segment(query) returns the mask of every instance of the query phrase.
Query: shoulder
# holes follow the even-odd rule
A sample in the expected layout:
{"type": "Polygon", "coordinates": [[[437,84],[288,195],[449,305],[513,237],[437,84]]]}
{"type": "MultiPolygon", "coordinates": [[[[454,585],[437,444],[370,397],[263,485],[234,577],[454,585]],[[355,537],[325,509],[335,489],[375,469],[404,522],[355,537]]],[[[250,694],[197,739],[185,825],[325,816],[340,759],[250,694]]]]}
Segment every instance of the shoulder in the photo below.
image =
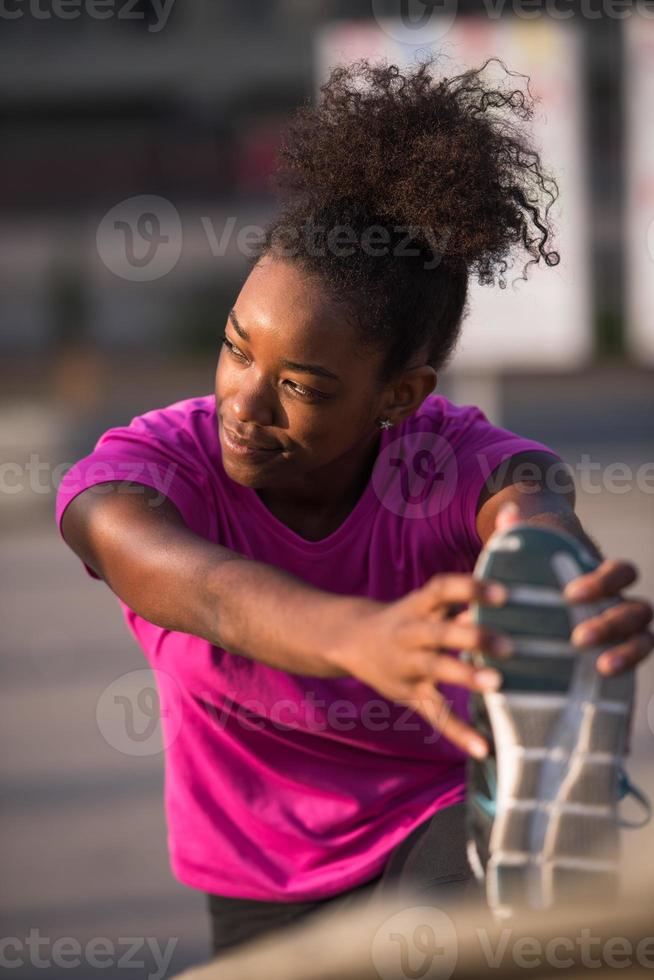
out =
{"type": "Polygon", "coordinates": [[[216,459],[219,445],[215,421],[215,399],[213,395],[187,399],[134,416],[129,423],[108,429],[102,434],[89,454],[72,465],[63,476],[57,490],[56,517],[60,525],[66,508],[77,495],[94,485],[118,482],[135,486],[146,485],[174,502],[190,529],[205,537],[210,536],[215,519],[210,505],[211,491],[217,480],[216,459]]]}
{"type": "Polygon", "coordinates": [[[461,438],[472,429],[485,426],[493,428],[481,409],[473,405],[458,405],[442,395],[432,394],[425,399],[420,407],[405,423],[408,431],[434,431],[445,437],[461,438]]]}
{"type": "Polygon", "coordinates": [[[184,437],[206,438],[216,432],[215,421],[215,395],[206,395],[181,400],[164,407],[153,409],[134,417],[126,428],[151,434],[154,438],[173,439],[184,437]]]}
{"type": "Polygon", "coordinates": [[[215,395],[208,395],[181,400],[164,407],[149,410],[132,418],[128,424],[114,427],[104,432],[96,444],[96,451],[110,451],[130,453],[139,448],[146,452],[169,454],[180,463],[185,463],[191,470],[208,468],[213,469],[220,450],[215,415],[215,395]]]}
{"type": "MultiPolygon", "coordinates": [[[[533,476],[533,470],[526,474],[519,467],[547,466],[551,464],[566,467],[559,455],[547,445],[492,423],[478,406],[458,405],[441,395],[429,395],[416,413],[406,420],[398,434],[409,447],[409,454],[420,455],[420,465],[423,470],[427,453],[433,457],[433,469],[440,469],[442,478],[436,486],[442,497],[438,511],[440,520],[448,524],[452,536],[458,541],[464,541],[472,554],[480,549],[482,543],[478,531],[477,515],[490,498],[499,498],[506,488],[533,476]]],[[[485,516],[491,513],[492,507],[486,507],[485,516]]]]}
{"type": "Polygon", "coordinates": [[[419,409],[403,425],[401,435],[425,432],[436,434],[460,461],[469,458],[479,463],[484,471],[484,452],[488,451],[488,461],[500,459],[522,451],[539,450],[552,451],[544,444],[492,423],[480,408],[474,405],[458,405],[441,395],[434,394],[427,397],[419,409]]]}

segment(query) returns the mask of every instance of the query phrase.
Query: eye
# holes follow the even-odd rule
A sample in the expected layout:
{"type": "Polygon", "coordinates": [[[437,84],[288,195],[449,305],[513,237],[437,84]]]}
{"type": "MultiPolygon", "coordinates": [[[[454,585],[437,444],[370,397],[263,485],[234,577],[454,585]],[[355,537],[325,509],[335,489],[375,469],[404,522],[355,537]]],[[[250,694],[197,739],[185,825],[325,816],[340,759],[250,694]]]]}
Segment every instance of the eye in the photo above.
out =
{"type": "Polygon", "coordinates": [[[229,353],[237,359],[241,361],[246,361],[247,359],[243,353],[225,336],[222,340],[222,345],[227,349],[229,353]]]}
{"type": "Polygon", "coordinates": [[[331,396],[324,393],[289,380],[284,380],[283,385],[296,396],[308,401],[317,401],[327,399],[331,396]]]}
{"type": "MultiPolygon", "coordinates": [[[[307,402],[318,402],[322,400],[328,399],[332,396],[308,387],[297,382],[287,379],[282,382],[284,389],[296,397],[307,402]]],[[[221,344],[233,358],[242,363],[247,363],[248,359],[246,355],[225,335],[221,340],[221,344]]]]}

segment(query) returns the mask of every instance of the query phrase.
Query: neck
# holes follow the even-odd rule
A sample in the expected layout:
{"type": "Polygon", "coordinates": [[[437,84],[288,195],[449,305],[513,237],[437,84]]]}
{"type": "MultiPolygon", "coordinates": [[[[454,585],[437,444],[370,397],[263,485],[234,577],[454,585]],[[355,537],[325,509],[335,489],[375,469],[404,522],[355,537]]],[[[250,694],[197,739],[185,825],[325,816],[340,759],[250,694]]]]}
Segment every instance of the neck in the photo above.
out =
{"type": "Polygon", "coordinates": [[[328,465],[306,474],[292,483],[280,487],[260,489],[256,491],[265,506],[280,520],[290,528],[310,540],[318,540],[329,535],[340,526],[356,504],[368,483],[379,448],[379,433],[374,432],[351,450],[328,465]]]}

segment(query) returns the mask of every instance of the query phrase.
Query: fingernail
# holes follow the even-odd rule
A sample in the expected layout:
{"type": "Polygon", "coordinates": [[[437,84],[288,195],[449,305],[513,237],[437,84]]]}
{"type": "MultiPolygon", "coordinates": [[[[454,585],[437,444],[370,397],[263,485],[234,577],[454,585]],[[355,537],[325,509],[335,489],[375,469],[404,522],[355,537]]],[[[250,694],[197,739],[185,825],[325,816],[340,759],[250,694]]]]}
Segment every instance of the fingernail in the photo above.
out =
{"type": "Polygon", "coordinates": [[[609,670],[612,672],[618,672],[626,667],[626,661],[624,657],[620,655],[616,655],[609,658],[608,662],[609,670]]]}
{"type": "Polygon", "coordinates": [[[478,671],[476,675],[479,686],[483,689],[493,691],[498,690],[502,682],[502,675],[496,670],[492,668],[485,668],[478,671]]]}
{"type": "Polygon", "coordinates": [[[564,590],[564,598],[574,601],[584,600],[590,598],[590,592],[589,587],[585,584],[572,582],[567,585],[564,590]]]}
{"type": "Polygon", "coordinates": [[[488,747],[484,741],[480,739],[471,739],[468,746],[470,754],[477,759],[484,759],[488,754],[488,747]]]}
{"type": "Polygon", "coordinates": [[[506,587],[498,583],[488,583],[485,594],[489,603],[500,605],[505,603],[508,597],[508,593],[506,587]]]}
{"type": "Polygon", "coordinates": [[[514,652],[514,646],[511,640],[505,636],[499,636],[493,640],[492,645],[493,652],[494,652],[501,656],[507,656],[514,652]]]}
{"type": "Polygon", "coordinates": [[[597,639],[597,631],[591,627],[580,626],[575,628],[571,637],[573,644],[584,646],[593,644],[597,639]]]}

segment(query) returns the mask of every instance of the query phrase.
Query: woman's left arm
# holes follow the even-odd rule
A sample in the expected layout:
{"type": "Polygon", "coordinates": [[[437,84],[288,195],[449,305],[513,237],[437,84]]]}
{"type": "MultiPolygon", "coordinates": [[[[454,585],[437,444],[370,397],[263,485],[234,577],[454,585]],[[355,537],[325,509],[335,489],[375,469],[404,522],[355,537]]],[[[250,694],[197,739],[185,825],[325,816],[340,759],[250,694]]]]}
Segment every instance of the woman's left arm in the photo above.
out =
{"type": "MultiPolygon", "coordinates": [[[[571,474],[566,478],[559,459],[545,452],[527,452],[513,457],[491,475],[479,499],[476,522],[478,534],[484,544],[496,529],[505,528],[519,521],[565,531],[577,537],[601,561],[596,570],[577,578],[566,587],[565,595],[568,600],[588,602],[618,596],[638,579],[638,569],[627,560],[605,559],[597,546],[586,534],[575,512],[575,489],[571,474]]],[[[653,614],[652,605],[644,599],[629,597],[619,604],[608,609],[577,627],[572,635],[573,643],[579,647],[612,644],[598,660],[598,669],[607,676],[631,669],[648,656],[654,647],[654,633],[650,630],[653,614]]]]}

